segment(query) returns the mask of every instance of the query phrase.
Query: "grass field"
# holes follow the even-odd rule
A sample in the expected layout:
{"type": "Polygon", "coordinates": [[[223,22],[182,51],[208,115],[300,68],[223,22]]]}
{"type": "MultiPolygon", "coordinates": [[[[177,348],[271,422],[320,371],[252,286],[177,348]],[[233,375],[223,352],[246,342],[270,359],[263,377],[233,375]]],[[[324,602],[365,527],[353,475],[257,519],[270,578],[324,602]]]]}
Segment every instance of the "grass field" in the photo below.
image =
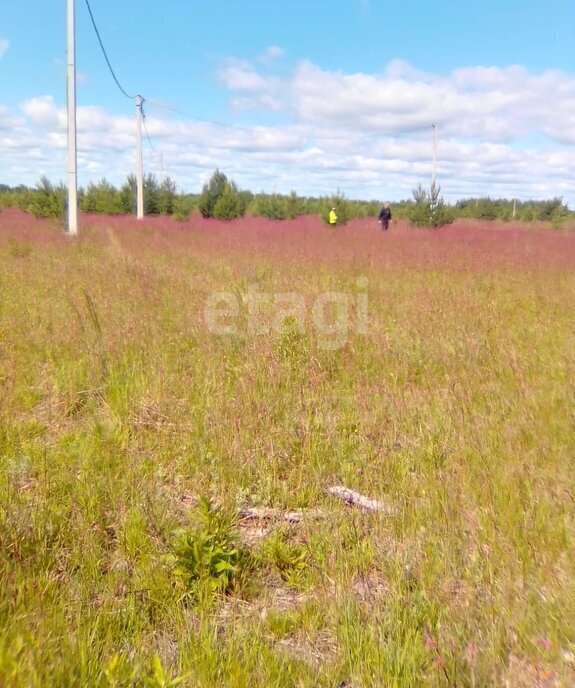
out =
{"type": "Polygon", "coordinates": [[[399,223],[383,234],[375,221],[358,220],[332,231],[314,217],[276,224],[252,218],[226,224],[194,218],[184,224],[165,219],[83,218],[79,239],[67,239],[57,227],[8,209],[0,214],[0,686],[339,687],[392,686],[575,686],[575,235],[516,226],[456,224],[438,231],[416,230],[399,223]],[[341,484],[388,505],[382,513],[350,507],[325,491],[341,484]],[[266,507],[265,517],[245,519],[245,509],[266,507]],[[302,521],[292,524],[281,514],[298,510],[302,521]]]}

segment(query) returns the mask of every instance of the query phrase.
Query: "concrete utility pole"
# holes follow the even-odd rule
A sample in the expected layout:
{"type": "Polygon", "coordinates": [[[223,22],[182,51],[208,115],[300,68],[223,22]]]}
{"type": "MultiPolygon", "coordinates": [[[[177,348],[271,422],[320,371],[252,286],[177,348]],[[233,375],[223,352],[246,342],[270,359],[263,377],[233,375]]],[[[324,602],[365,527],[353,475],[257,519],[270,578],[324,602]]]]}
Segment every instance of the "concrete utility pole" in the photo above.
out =
{"type": "Polygon", "coordinates": [[[77,225],[77,149],[76,122],[76,78],[75,55],[75,0],[68,0],[67,7],[67,119],[68,141],[68,217],[67,232],[71,235],[76,235],[78,230],[77,225]]]}
{"type": "Polygon", "coordinates": [[[436,185],[436,172],[437,150],[437,124],[432,124],[433,134],[433,151],[432,174],[432,190],[434,190],[436,185]]]}
{"type": "Polygon", "coordinates": [[[143,99],[139,94],[136,98],[136,118],[137,130],[136,153],[136,174],[137,196],[137,219],[143,219],[144,215],[143,186],[143,171],[142,148],[142,109],[143,99]]]}

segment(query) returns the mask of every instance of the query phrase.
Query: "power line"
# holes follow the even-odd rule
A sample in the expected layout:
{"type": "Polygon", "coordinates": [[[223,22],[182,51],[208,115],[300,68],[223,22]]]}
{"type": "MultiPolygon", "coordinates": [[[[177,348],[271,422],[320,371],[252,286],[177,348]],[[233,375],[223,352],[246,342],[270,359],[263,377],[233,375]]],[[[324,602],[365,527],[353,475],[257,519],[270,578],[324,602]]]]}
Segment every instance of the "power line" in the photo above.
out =
{"type": "MultiPolygon", "coordinates": [[[[118,88],[126,98],[133,100],[140,97],[140,102],[139,107],[141,112],[144,129],[148,142],[153,152],[156,152],[147,129],[146,120],[142,105],[145,99],[141,96],[133,96],[127,93],[120,83],[116,75],[109,59],[98,29],[90,4],[89,0],[85,0],[89,15],[102,52],[110,72],[118,88]]],[[[194,120],[237,131],[243,131],[253,134],[258,131],[258,127],[254,126],[250,127],[227,123],[212,119],[197,116],[154,100],[147,99],[147,102],[158,108],[173,112],[180,115],[194,120]]],[[[375,132],[371,134],[316,135],[312,134],[299,134],[299,138],[317,141],[329,141],[364,140],[382,137],[382,132],[375,132]]],[[[415,127],[414,130],[416,131],[424,127],[415,127]]]]}
{"type": "Polygon", "coordinates": [[[146,120],[146,116],[144,112],[143,105],[144,100],[142,97],[142,103],[141,101],[140,107],[142,115],[142,120],[144,128],[145,133],[149,144],[153,152],[155,152],[155,150],[147,129],[146,120]]]}
{"type": "MultiPolygon", "coordinates": [[[[227,123],[221,121],[200,117],[170,106],[164,104],[154,100],[147,99],[147,102],[158,108],[170,111],[191,119],[201,122],[207,123],[233,130],[244,131],[254,134],[257,130],[256,126],[249,127],[227,123]]],[[[301,138],[308,138],[316,140],[343,140],[372,138],[381,137],[380,133],[359,135],[357,134],[331,136],[327,135],[320,136],[310,135],[301,135],[301,138]]]]}
{"type": "MultiPolygon", "coordinates": [[[[158,108],[170,111],[196,121],[207,123],[232,130],[245,131],[253,134],[259,129],[255,126],[250,127],[227,123],[217,120],[200,117],[179,109],[164,104],[155,100],[146,99],[146,102],[158,108]]],[[[309,139],[317,141],[333,141],[362,140],[378,138],[382,138],[382,132],[359,134],[355,133],[327,135],[300,134],[300,138],[309,139]]],[[[399,135],[427,130],[428,124],[406,128],[405,130],[395,133],[399,135]]]]}
{"type": "Polygon", "coordinates": [[[147,99],[147,102],[158,108],[174,112],[188,118],[226,128],[247,131],[251,133],[255,130],[255,127],[248,127],[226,123],[219,121],[200,117],[166,105],[154,100],[147,99]]]}
{"type": "Polygon", "coordinates": [[[97,26],[90,6],[89,0],[86,0],[86,3],[93,27],[97,37],[101,49],[106,61],[111,74],[116,84],[122,93],[129,99],[133,100],[137,96],[132,96],[127,93],[124,89],[119,82],[113,69],[104,46],[97,26]]]}
{"type": "MultiPolygon", "coordinates": [[[[253,134],[257,129],[256,127],[249,127],[228,123],[191,114],[182,110],[164,104],[155,100],[146,99],[147,102],[158,108],[173,112],[194,120],[233,130],[241,131],[245,131],[253,134]]],[[[129,99],[135,99],[137,96],[130,96],[123,88],[119,82],[112,67],[99,33],[90,5],[89,0],[85,0],[91,20],[103,54],[105,58],[111,74],[120,91],[129,99]]],[[[301,137],[316,140],[335,140],[364,139],[379,138],[381,133],[376,132],[372,134],[318,135],[308,135],[301,137]]],[[[144,128],[149,142],[153,151],[153,146],[147,131],[144,117],[144,128]]]]}

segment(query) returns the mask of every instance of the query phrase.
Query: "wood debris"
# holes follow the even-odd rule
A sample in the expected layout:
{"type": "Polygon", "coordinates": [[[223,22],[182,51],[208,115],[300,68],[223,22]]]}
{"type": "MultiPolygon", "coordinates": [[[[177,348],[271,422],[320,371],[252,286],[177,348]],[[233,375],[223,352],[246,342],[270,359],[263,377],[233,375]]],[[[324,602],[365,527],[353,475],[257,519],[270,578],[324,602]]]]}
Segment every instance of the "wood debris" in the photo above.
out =
{"type": "Polygon", "coordinates": [[[384,502],[379,500],[375,500],[359,493],[344,486],[333,486],[326,489],[328,493],[341,499],[347,504],[371,511],[392,514],[394,511],[392,507],[384,502]]]}

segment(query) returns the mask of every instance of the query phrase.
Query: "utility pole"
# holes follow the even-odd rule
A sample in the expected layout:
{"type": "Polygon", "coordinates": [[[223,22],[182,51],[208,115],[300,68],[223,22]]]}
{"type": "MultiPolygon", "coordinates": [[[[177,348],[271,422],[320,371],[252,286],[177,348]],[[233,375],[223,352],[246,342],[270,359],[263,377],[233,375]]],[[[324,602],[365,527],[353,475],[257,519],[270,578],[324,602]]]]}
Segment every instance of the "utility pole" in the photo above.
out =
{"type": "Polygon", "coordinates": [[[136,153],[136,174],[137,196],[137,219],[143,219],[144,215],[143,188],[143,171],[142,148],[142,109],[143,99],[139,94],[136,98],[136,120],[137,130],[136,153]]]}
{"type": "Polygon", "coordinates": [[[436,184],[436,175],[437,153],[437,125],[432,123],[433,135],[433,150],[432,173],[432,191],[435,190],[436,184]]]}
{"type": "Polygon", "coordinates": [[[76,235],[78,230],[77,225],[77,149],[76,122],[76,78],[75,55],[75,0],[68,0],[67,5],[67,114],[68,152],[68,217],[67,232],[71,235],[76,235]]]}

